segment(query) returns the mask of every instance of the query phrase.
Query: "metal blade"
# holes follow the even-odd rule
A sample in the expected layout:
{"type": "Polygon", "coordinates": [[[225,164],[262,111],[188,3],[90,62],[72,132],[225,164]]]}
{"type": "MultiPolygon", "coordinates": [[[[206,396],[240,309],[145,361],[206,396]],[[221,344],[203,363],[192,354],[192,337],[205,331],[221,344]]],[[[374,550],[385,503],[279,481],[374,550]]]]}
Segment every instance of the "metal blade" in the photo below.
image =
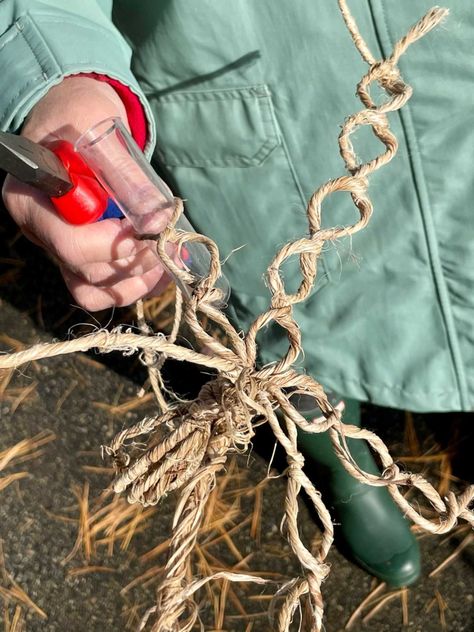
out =
{"type": "Polygon", "coordinates": [[[67,171],[58,157],[50,150],[21,136],[0,132],[0,168],[11,174],[21,181],[41,190],[51,197],[60,197],[73,187],[67,171]]]}

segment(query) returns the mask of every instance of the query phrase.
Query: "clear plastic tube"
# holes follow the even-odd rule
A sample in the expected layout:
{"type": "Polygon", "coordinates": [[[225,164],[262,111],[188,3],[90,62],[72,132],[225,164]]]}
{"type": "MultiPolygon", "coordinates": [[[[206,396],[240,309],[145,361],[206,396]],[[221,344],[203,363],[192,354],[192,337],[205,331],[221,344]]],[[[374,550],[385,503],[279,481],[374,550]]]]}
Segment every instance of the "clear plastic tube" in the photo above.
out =
{"type": "MultiPolygon", "coordinates": [[[[157,234],[166,227],[174,209],[174,197],[170,189],[155,172],[126,128],[120,118],[108,118],[93,126],[82,135],[75,144],[75,149],[80,153],[99,181],[132,225],[138,235],[157,234]]],[[[211,260],[208,250],[202,243],[187,241],[180,249],[179,256],[173,258],[198,280],[207,276],[211,260]]],[[[216,283],[216,287],[221,290],[222,297],[218,301],[219,307],[226,304],[230,294],[230,286],[225,276],[221,274],[216,283]]],[[[175,227],[178,231],[195,232],[185,215],[181,215],[175,227]]],[[[190,296],[190,288],[168,270],[186,295],[190,296]]]]}

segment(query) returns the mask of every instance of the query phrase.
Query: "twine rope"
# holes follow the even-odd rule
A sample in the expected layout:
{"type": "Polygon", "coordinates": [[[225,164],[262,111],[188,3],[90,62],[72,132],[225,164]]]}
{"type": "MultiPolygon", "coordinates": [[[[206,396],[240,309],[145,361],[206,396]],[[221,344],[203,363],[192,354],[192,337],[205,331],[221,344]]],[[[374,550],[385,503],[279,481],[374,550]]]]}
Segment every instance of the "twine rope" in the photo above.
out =
{"type": "Polygon", "coordinates": [[[314,192],[307,206],[308,235],[284,245],[267,268],[267,281],[271,294],[270,308],[256,318],[243,338],[214,304],[220,293],[214,286],[220,273],[219,254],[214,243],[202,235],[178,233],[173,227],[184,206],[178,198],[170,226],[157,237],[157,250],[166,265],[186,283],[194,284],[192,296],[178,310],[199,344],[209,350],[208,356],[181,346],[161,334],[150,334],[142,322],[143,335],[124,330],[102,331],[61,343],[42,344],[0,357],[0,368],[11,368],[42,358],[96,348],[99,352],[121,351],[128,354],[141,349],[148,364],[154,365],[156,354],[217,369],[218,376],[204,386],[196,400],[171,406],[159,401],[161,413],[120,432],[105,450],[113,459],[117,474],[113,484],[116,492],[126,492],[131,503],[155,504],[173,490],[180,489],[169,554],[155,604],[144,616],[139,630],[150,627],[152,632],[190,632],[199,617],[193,594],[206,581],[215,578],[262,583],[260,578],[223,571],[202,580],[188,580],[186,572],[210,494],[230,452],[247,450],[256,428],[255,418],[268,422],[288,458],[284,527],[291,547],[302,568],[302,574],[280,587],[276,594],[285,598],[276,620],[278,632],[288,632],[303,598],[311,608],[314,632],[321,631],[324,610],[321,585],[330,570],[325,560],[333,540],[333,523],[320,495],[303,471],[304,459],[297,449],[297,428],[314,433],[328,431],[335,451],[347,471],[362,483],[386,487],[397,504],[410,519],[429,533],[447,533],[461,518],[474,526],[474,512],[469,507],[474,498],[474,485],[457,496],[451,491],[444,500],[424,477],[399,470],[382,440],[370,431],[342,423],[340,412],[331,406],[321,385],[311,377],[300,373],[292,367],[302,351],[301,335],[291,307],[307,298],[316,280],[318,259],[324,244],[363,230],[372,215],[372,205],[367,192],[369,175],[389,162],[397,150],[397,140],[389,129],[387,114],[401,108],[411,96],[412,90],[403,80],[397,67],[398,60],[410,45],[434,28],[448,14],[446,9],[433,8],[396,43],[389,58],[376,61],[360,33],[345,0],[337,1],[355,45],[370,68],[357,86],[357,94],[364,107],[345,121],[339,137],[339,146],[348,174],[325,183],[314,192]],[[177,267],[166,253],[166,242],[182,243],[193,240],[202,242],[212,256],[208,277],[196,280],[188,272],[177,267]],[[358,220],[346,227],[321,228],[322,205],[326,197],[337,191],[348,192],[359,214],[358,220]],[[256,365],[258,331],[274,322],[286,331],[289,349],[277,362],[259,369],[256,365]],[[300,537],[298,525],[298,497],[303,491],[310,499],[323,524],[322,540],[316,552],[309,550],[300,537]],[[384,146],[384,151],[367,163],[359,163],[350,139],[357,127],[368,125],[384,146]],[[360,469],[350,454],[346,438],[367,440],[385,467],[381,476],[375,476],[360,469]],[[312,395],[325,418],[308,423],[292,404],[289,395],[312,395]],[[287,293],[280,270],[283,262],[297,255],[302,278],[296,293],[287,293]],[[401,489],[415,486],[438,515],[430,519],[403,497],[401,489]],[[204,330],[202,317],[220,326],[227,336],[226,347],[204,330]],[[369,90],[376,81],[386,93],[386,101],[376,105],[369,90]],[[141,450],[133,440],[137,436],[146,436],[147,448],[141,450]]]}

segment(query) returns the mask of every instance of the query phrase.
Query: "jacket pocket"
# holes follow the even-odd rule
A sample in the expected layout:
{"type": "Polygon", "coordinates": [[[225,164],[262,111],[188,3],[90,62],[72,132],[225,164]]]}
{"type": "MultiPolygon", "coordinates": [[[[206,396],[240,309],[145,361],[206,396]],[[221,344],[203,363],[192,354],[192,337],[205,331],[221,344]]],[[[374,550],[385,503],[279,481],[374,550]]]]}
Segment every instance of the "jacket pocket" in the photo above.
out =
{"type": "Polygon", "coordinates": [[[280,138],[273,114],[270,91],[265,84],[240,88],[182,92],[167,94],[151,102],[157,125],[158,143],[155,154],[162,164],[169,167],[249,167],[261,165],[280,143],[280,138]]]}

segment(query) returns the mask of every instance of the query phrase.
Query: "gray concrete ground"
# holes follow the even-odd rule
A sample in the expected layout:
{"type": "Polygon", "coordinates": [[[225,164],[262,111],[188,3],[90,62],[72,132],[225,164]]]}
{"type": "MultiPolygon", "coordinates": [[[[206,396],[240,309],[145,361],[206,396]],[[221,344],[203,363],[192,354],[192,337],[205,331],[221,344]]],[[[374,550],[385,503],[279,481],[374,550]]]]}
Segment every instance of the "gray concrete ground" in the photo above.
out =
{"type": "MultiPolygon", "coordinates": [[[[0,474],[26,470],[29,476],[0,491],[0,532],[7,571],[48,617],[42,620],[31,608],[27,612],[27,631],[103,632],[127,629],[127,618],[134,603],[141,613],[153,603],[154,586],[134,588],[124,595],[121,588],[158,562],[141,563],[139,556],[168,537],[174,499],[170,498],[160,504],[144,532],[137,534],[127,551],[117,549],[111,558],[102,546],[90,564],[114,569],[73,576],[71,570],[86,565],[81,552],[65,564],[77,536],[77,502],[72,489],[89,481],[91,506],[109,483],[108,474],[85,472],[84,465],[101,465],[98,449],[122,427],[133,423],[151,409],[147,406],[115,416],[95,403],[115,404],[135,397],[142,376],[133,357],[124,361],[115,355],[94,359],[102,364],[93,365],[76,356],[45,361],[26,367],[17,374],[0,401],[0,451],[43,430],[52,431],[58,438],[45,446],[41,455],[0,474]],[[36,383],[30,397],[15,409],[20,388],[36,383]],[[68,522],[57,518],[66,515],[68,522]]],[[[408,622],[404,625],[400,598],[394,598],[365,624],[360,617],[350,629],[358,631],[384,632],[406,629],[414,632],[443,630],[463,632],[474,629],[474,585],[472,548],[467,548],[438,577],[430,579],[427,574],[456,549],[465,532],[449,538],[422,537],[423,579],[408,593],[408,622]],[[447,605],[442,620],[437,591],[447,605]]],[[[0,237],[4,257],[17,259],[18,263],[2,258],[0,273],[0,332],[25,343],[64,337],[72,323],[89,320],[79,309],[65,319],[70,301],[53,266],[22,239],[14,241],[14,230],[8,226],[0,237]]],[[[284,479],[275,480],[264,489],[260,544],[251,538],[245,520],[253,512],[253,499],[243,495],[239,520],[243,526],[231,536],[242,555],[253,554],[249,566],[251,570],[277,573],[279,578],[291,576],[299,570],[278,528],[284,500],[284,479]]],[[[324,586],[327,632],[342,632],[351,613],[371,590],[373,580],[334,549],[330,554],[331,574],[324,586]]],[[[248,616],[242,617],[234,601],[227,599],[229,616],[221,629],[230,632],[245,632],[253,621],[252,632],[272,630],[269,620],[262,613],[268,606],[267,591],[255,586],[235,590],[248,616]]],[[[365,412],[366,422],[379,431],[398,455],[403,452],[403,414],[372,407],[365,412]]],[[[443,434],[452,418],[448,416],[417,416],[419,435],[427,448],[444,439],[443,434]]],[[[266,477],[266,461],[254,451],[249,459],[240,456],[241,488],[251,487],[266,477]]],[[[318,528],[304,504],[301,510],[302,531],[307,541],[318,535],[318,528]]],[[[234,564],[239,560],[223,540],[211,552],[221,563],[234,564]]],[[[207,630],[216,630],[213,609],[203,592],[202,614],[207,630]]],[[[10,580],[0,571],[0,587],[10,580]]],[[[12,345],[3,338],[2,349],[12,345]]],[[[461,463],[456,472],[466,475],[461,463]]],[[[470,426],[461,424],[464,435],[470,426]]],[[[12,601],[8,610],[14,612],[12,601]]]]}

